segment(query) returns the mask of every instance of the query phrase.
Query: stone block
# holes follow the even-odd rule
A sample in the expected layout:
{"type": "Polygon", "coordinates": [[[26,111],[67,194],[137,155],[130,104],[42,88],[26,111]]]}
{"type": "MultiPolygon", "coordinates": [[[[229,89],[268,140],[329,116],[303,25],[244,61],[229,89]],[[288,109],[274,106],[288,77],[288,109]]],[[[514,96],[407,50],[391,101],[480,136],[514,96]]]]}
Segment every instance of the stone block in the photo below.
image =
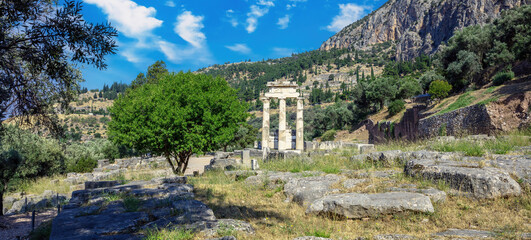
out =
{"type": "Polygon", "coordinates": [[[90,189],[103,188],[112,187],[120,184],[119,183],[118,181],[88,181],[84,183],[84,189],[90,189]]]}
{"type": "Polygon", "coordinates": [[[475,198],[485,198],[490,199],[500,197],[521,195],[521,186],[514,180],[510,176],[507,172],[501,169],[490,167],[481,167],[476,163],[469,163],[461,161],[440,160],[430,159],[415,159],[407,162],[404,171],[408,176],[419,177],[437,182],[441,180],[449,184],[451,188],[472,194],[475,198]]]}
{"type": "Polygon", "coordinates": [[[306,213],[309,214],[338,215],[347,218],[357,219],[367,217],[377,217],[382,215],[391,214],[407,211],[433,213],[434,209],[430,199],[424,195],[416,193],[392,192],[388,193],[364,194],[354,193],[334,194],[323,197],[316,200],[307,208],[306,213]]]}

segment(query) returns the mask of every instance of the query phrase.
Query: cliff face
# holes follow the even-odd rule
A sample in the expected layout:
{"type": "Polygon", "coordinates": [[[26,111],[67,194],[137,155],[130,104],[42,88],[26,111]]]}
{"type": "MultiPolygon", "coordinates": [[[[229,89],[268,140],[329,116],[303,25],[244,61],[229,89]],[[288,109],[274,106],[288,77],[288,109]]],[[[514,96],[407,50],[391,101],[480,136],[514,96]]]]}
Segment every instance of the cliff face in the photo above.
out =
{"type": "Polygon", "coordinates": [[[390,41],[396,42],[397,46],[396,59],[403,60],[414,58],[422,53],[427,54],[434,53],[440,45],[449,39],[455,31],[464,27],[488,22],[497,17],[502,10],[531,4],[531,0],[390,0],[381,7],[360,20],[344,28],[322,44],[319,50],[328,50],[334,48],[346,48],[365,49],[374,44],[390,41]]]}

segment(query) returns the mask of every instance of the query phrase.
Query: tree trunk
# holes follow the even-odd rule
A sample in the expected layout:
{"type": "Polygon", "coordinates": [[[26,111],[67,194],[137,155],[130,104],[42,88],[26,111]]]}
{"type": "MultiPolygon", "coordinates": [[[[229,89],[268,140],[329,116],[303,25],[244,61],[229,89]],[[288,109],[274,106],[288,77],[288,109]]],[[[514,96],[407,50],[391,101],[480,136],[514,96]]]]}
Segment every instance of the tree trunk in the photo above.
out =
{"type": "Polygon", "coordinates": [[[173,173],[177,175],[179,175],[179,174],[172,161],[171,162],[171,157],[169,153],[165,153],[166,160],[167,160],[171,168],[173,173]]]}
{"type": "Polygon", "coordinates": [[[184,173],[187,167],[191,153],[192,155],[191,151],[186,151],[179,153],[178,156],[179,157],[177,169],[179,175],[184,175],[184,173]]]}
{"type": "Polygon", "coordinates": [[[0,189],[0,216],[3,216],[3,199],[4,189],[0,189]]]}

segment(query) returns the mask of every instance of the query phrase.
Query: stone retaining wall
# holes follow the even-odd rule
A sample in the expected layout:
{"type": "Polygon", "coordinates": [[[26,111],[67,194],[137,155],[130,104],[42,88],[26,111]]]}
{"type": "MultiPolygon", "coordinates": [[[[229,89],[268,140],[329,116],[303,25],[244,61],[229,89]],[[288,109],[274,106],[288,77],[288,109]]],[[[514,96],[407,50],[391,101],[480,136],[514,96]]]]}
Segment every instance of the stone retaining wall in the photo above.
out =
{"type": "Polygon", "coordinates": [[[474,134],[492,134],[496,129],[492,122],[492,119],[485,105],[479,104],[459,109],[443,114],[426,118],[421,114],[420,108],[415,107],[407,110],[400,122],[396,123],[390,122],[380,122],[376,124],[369,120],[366,124],[369,134],[369,143],[378,143],[385,142],[389,140],[405,140],[414,141],[418,139],[423,139],[438,136],[474,134]]]}
{"type": "Polygon", "coordinates": [[[421,138],[427,138],[442,135],[451,135],[453,136],[467,134],[489,134],[496,130],[491,121],[491,117],[488,112],[486,106],[478,104],[456,110],[451,112],[427,118],[421,119],[418,123],[418,136],[421,138]]]}

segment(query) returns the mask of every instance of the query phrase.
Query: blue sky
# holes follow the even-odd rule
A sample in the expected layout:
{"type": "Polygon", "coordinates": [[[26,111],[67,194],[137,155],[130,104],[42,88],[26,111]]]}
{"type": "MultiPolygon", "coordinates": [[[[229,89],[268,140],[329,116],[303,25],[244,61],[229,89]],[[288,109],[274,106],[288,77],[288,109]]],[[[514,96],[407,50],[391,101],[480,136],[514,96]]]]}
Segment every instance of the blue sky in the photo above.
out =
{"type": "Polygon", "coordinates": [[[82,71],[86,82],[81,84],[90,89],[101,88],[104,83],[110,84],[116,82],[130,83],[138,73],[146,71],[147,67],[157,60],[165,61],[170,71],[192,71],[215,64],[248,60],[257,61],[264,59],[289,56],[293,53],[315,50],[327,39],[345,26],[364,16],[383,4],[385,0],[371,1],[365,0],[353,1],[331,0],[194,0],[84,0],[83,16],[86,20],[94,23],[109,22],[119,31],[117,55],[107,56],[108,69],[101,71],[89,66],[83,66],[82,71]]]}

